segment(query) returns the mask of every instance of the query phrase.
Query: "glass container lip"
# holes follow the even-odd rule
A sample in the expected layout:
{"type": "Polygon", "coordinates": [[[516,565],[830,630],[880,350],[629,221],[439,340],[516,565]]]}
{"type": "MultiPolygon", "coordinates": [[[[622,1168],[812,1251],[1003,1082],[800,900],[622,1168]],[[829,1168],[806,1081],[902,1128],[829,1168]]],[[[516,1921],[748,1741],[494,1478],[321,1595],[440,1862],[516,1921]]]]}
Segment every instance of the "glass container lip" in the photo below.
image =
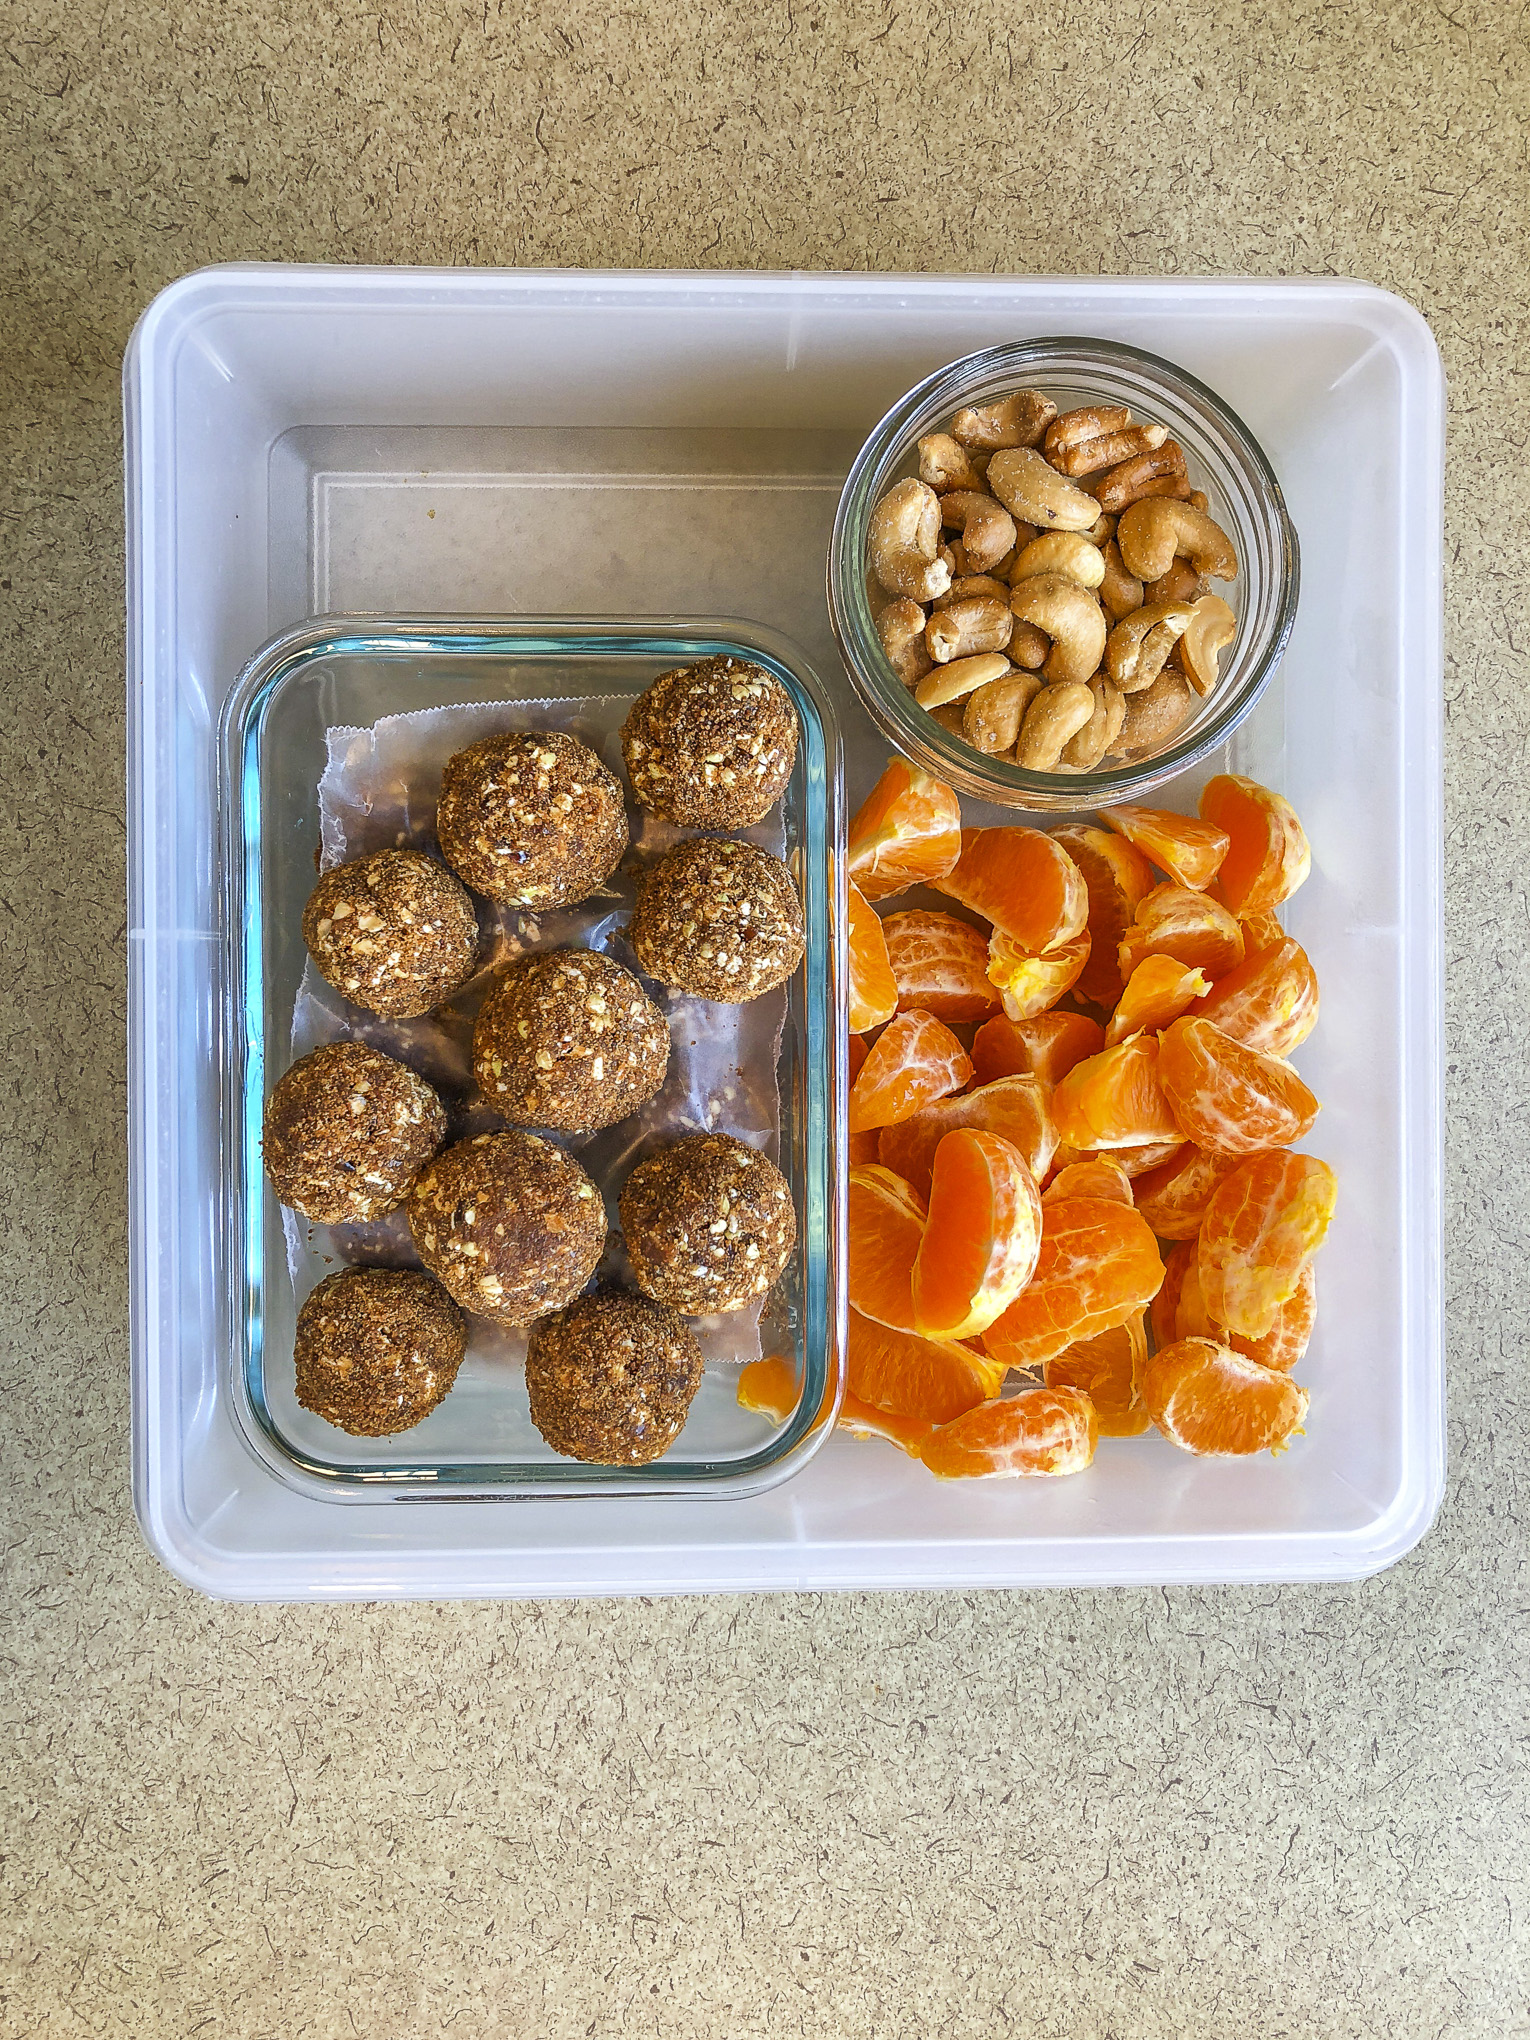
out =
{"type": "Polygon", "coordinates": [[[856,692],[888,738],[915,757],[923,757],[961,792],[1019,808],[1070,810],[1131,802],[1194,767],[1219,747],[1253,710],[1282,659],[1295,622],[1300,588],[1300,546],[1279,481],[1256,436],[1224,399],[1183,366],[1131,344],[1087,336],[1063,335],[993,345],[932,371],[887,411],[865,440],[849,470],[836,513],[827,564],[828,603],[833,634],[856,692]],[[1257,660],[1221,709],[1193,727],[1184,739],[1148,760],[1076,774],[1048,774],[980,757],[918,707],[887,666],[864,593],[866,528],[871,508],[890,470],[918,434],[996,378],[1048,367],[1081,366],[1091,359],[1145,376],[1209,418],[1230,458],[1251,478],[1269,516],[1279,586],[1274,614],[1257,660]]]}
{"type": "Polygon", "coordinates": [[[287,1485],[327,1501],[508,1501],[666,1497],[741,1498],[761,1493],[798,1472],[831,1436],[844,1388],[846,1175],[836,1129],[843,1119],[847,1086],[844,1021],[846,992],[842,742],[837,713],[810,659],[786,634],[737,618],[325,613],[279,631],[246,661],[221,710],[219,737],[221,893],[225,917],[222,993],[226,1019],[222,1080],[224,1123],[237,1134],[237,1181],[223,1180],[221,1226],[233,1260],[222,1312],[237,1425],[248,1450],[287,1485]],[[597,1467],[573,1461],[359,1467],[318,1460],[280,1435],[247,1382],[239,1323],[260,1323],[262,1277],[252,1256],[250,1199],[262,1195],[259,1131],[265,1054],[264,1021],[252,1012],[249,978],[261,963],[261,927],[250,919],[250,883],[259,888],[260,818],[254,760],[267,708],[276,689],[307,665],[337,655],[411,656],[424,651],[519,658],[608,653],[683,661],[725,652],[759,660],[794,694],[815,757],[807,776],[821,783],[821,868],[803,873],[826,934],[822,950],[806,956],[806,1084],[824,1134],[819,1155],[809,1154],[810,1194],[822,1220],[822,1266],[809,1280],[824,1332],[824,1366],[817,1370],[809,1353],[800,1405],[778,1434],[740,1460],[691,1462],[688,1472],[666,1471],[663,1459],[644,1467],[597,1467]]]}

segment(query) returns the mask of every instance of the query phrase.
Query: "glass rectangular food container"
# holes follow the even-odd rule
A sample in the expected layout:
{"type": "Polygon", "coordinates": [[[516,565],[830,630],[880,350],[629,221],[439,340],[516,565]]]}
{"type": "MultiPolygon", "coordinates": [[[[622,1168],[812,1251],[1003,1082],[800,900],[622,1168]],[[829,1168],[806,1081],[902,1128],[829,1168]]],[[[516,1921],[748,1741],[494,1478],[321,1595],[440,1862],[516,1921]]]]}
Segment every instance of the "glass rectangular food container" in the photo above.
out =
{"type": "MultiPolygon", "coordinates": [[[[222,977],[226,1150],[221,1213],[231,1270],[226,1344],[231,1404],[247,1446],[286,1483],[333,1500],[758,1493],[797,1472],[830,1432],[839,1394],[844,1343],[840,1150],[833,1134],[845,1091],[840,746],[836,717],[806,659],[785,639],[739,622],[328,618],[311,621],[272,640],[249,662],[226,703],[221,730],[222,881],[227,939],[222,977]],[[503,1358],[468,1359],[450,1396],[416,1429],[378,1440],[349,1437],[302,1408],[295,1398],[292,1355],[297,1304],[280,1209],[264,1177],[259,1140],[265,1096],[291,1060],[292,1015],[306,960],[300,918],[317,869],[320,834],[318,787],[327,762],[326,731],[427,708],[502,702],[508,727],[536,727],[535,703],[575,704],[616,728],[635,697],[663,670],[721,653],[761,663],[790,691],[802,730],[794,771],[781,803],[786,857],[803,897],[805,958],[788,984],[777,1062],[781,1167],[791,1187],[799,1225],[793,1257],[760,1314],[761,1351],[795,1360],[798,1404],[778,1423],[737,1403],[737,1367],[710,1361],[684,1431],[666,1455],[648,1466],[594,1467],[554,1454],[531,1424],[522,1369],[503,1358]]],[[[301,1249],[300,1288],[334,1265],[318,1246],[301,1249]]]]}

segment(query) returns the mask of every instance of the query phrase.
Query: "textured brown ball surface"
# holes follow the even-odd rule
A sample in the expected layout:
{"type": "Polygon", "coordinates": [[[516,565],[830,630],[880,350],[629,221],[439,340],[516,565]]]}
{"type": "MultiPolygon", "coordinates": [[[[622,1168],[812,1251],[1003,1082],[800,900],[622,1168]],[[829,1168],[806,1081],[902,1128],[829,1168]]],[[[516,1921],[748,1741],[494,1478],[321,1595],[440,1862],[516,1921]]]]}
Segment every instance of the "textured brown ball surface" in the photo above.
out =
{"type": "Polygon", "coordinates": [[[790,696],[779,680],[759,666],[722,654],[660,675],[634,704],[622,729],[622,748],[634,796],[645,809],[680,825],[705,828],[742,828],[760,821],[779,797],[790,778],[798,739],[798,721],[790,696]]]}
{"type": "Polygon", "coordinates": [[[318,1048],[292,1065],[272,1090],[265,1109],[262,1147],[266,1170],[279,1200],[315,1222],[334,1224],[370,1220],[401,1204],[422,1166],[435,1154],[446,1134],[446,1114],[435,1089],[400,1062],[362,1043],[342,1042],[318,1048]]]}
{"type": "Polygon", "coordinates": [[[568,1131],[601,1129],[629,1115],[658,1091],[668,1066],[670,1039],[667,1020],[633,975],[609,957],[594,951],[562,950],[517,959],[503,973],[480,1010],[473,1036],[474,1077],[490,1103],[511,1122],[568,1131]]]}
{"type": "Polygon", "coordinates": [[[432,859],[410,850],[384,850],[337,866],[322,874],[305,908],[301,927],[304,941],[319,973],[355,1005],[388,1017],[414,1017],[431,1011],[458,990],[474,973],[479,933],[472,899],[457,878],[432,859]]]}
{"type": "Polygon", "coordinates": [[[475,1137],[450,1147],[419,1174],[408,1201],[409,1225],[421,1258],[463,1308],[506,1324],[522,1324],[570,1302],[589,1280],[604,1249],[607,1228],[603,1200],[579,1162],[551,1143],[519,1130],[475,1137]]]}
{"type": "Polygon", "coordinates": [[[704,1369],[701,1351],[691,1330],[674,1311],[646,1298],[617,1291],[581,1298],[559,1314],[538,1320],[530,1336],[525,1372],[532,1420],[552,1449],[581,1461],[613,1465],[649,1463],[665,1452],[682,1430],[704,1369]]]}
{"type": "Polygon", "coordinates": [[[304,1302],[297,1319],[295,1350],[298,1402],[332,1425],[356,1436],[385,1436],[411,1428],[437,1407],[451,1389],[466,1349],[466,1321],[439,1281],[419,1271],[358,1267],[341,1270],[321,1282],[304,1302]]]}
{"type": "Polygon", "coordinates": [[[706,1315],[741,1308],[770,1289],[787,1264],[796,1238],[796,1219],[789,1186],[779,1170],[763,1154],[726,1134],[692,1135],[658,1150],[631,1172],[618,1204],[626,1247],[639,1285],[649,1296],[689,1315],[706,1315]]]}
{"type": "Polygon", "coordinates": [[[650,976],[675,989],[720,1002],[744,1004],[787,980],[802,958],[805,937],[801,904],[789,873],[780,861],[752,844],[716,837],[699,837],[678,845],[655,863],[641,879],[629,937],[640,962],[650,976]]]}
{"type": "Polygon", "coordinates": [[[540,909],[578,903],[608,879],[626,850],[628,834],[622,786],[586,745],[558,731],[492,735],[453,755],[444,769],[436,827],[443,856],[467,884],[498,903],[540,909]]]}

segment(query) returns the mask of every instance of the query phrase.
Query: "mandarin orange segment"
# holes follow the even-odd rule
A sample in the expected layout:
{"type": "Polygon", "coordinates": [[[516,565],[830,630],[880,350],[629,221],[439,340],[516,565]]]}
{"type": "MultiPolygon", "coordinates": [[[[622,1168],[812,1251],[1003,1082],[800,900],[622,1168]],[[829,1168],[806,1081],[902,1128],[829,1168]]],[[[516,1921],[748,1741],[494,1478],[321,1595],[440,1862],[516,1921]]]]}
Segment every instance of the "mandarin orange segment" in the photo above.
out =
{"type": "Polygon", "coordinates": [[[988,1019],[999,1008],[999,995],[987,977],[988,949],[987,936],[971,924],[947,914],[914,910],[892,915],[881,924],[899,1007],[924,1009],[948,1024],[968,1024],[988,1019]]]}
{"type": "Polygon", "coordinates": [[[1166,1257],[1162,1284],[1151,1304],[1150,1319],[1155,1345],[1161,1347],[1171,1344],[1180,1337],[1179,1316],[1184,1287],[1191,1270],[1196,1267],[1197,1241],[1192,1239],[1174,1244],[1166,1257]]]}
{"type": "Polygon", "coordinates": [[[1285,932],[1273,909],[1250,914],[1246,913],[1238,917],[1245,936],[1245,955],[1249,956],[1263,950],[1278,946],[1285,939],[1285,932]]]}
{"type": "Polygon", "coordinates": [[[848,1178],[848,1299],[854,1311],[899,1330],[913,1331],[912,1271],[925,1225],[926,1206],[906,1182],[881,1165],[852,1166],[848,1178]]]}
{"type": "Polygon", "coordinates": [[[1161,1349],[1147,1363],[1141,1374],[1141,1398],[1153,1423],[1170,1440],[1188,1452],[1204,1455],[1244,1456],[1282,1449],[1301,1425],[1308,1407],[1308,1395],[1285,1374],[1277,1373],[1207,1338],[1186,1338],[1161,1349]]]}
{"type": "Polygon", "coordinates": [[[1172,1023],[1212,987],[1201,969],[1183,964],[1171,956],[1155,954],[1146,956],[1131,973],[1105,1031],[1106,1046],[1112,1046],[1133,1034],[1144,1031],[1157,1032],[1172,1023]]]}
{"type": "Polygon", "coordinates": [[[1065,850],[1044,832],[1018,827],[998,827],[962,831],[960,857],[953,869],[933,883],[934,888],[986,919],[1018,949],[1036,957],[1067,945],[1085,929],[1089,899],[1081,872],[1065,850]]]}
{"type": "Polygon", "coordinates": [[[848,1128],[853,1135],[908,1119],[934,1100],[961,1089],[972,1076],[972,1064],[959,1040],[941,1021],[922,1011],[899,1014],[888,1024],[870,1050],[849,1092],[848,1128]]]}
{"type": "Polygon", "coordinates": [[[1209,1202],[1199,1235],[1198,1264],[1203,1303],[1214,1322],[1253,1340],[1271,1333],[1282,1305],[1296,1292],[1302,1271],[1325,1238],[1336,1205],[1337,1183],[1333,1170],[1318,1158],[1275,1150],[1250,1157],[1224,1180],[1209,1202]]]}
{"type": "Polygon", "coordinates": [[[1079,1061],[1100,1051],[1105,1041],[1100,1023],[1085,1014],[1070,1012],[1048,1012],[1018,1021],[1000,1013],[977,1030],[971,1050],[977,1083],[984,1085],[1006,1075],[1030,1073],[1054,1085],[1079,1061]]]}
{"type": "Polygon", "coordinates": [[[1270,1332],[1255,1340],[1217,1324],[1206,1309],[1199,1273],[1198,1256],[1193,1252],[1185,1268],[1175,1312],[1173,1337],[1203,1337],[1228,1346],[1248,1359],[1289,1374],[1304,1355],[1316,1322],[1316,1275],[1310,1260],[1303,1268],[1294,1293],[1279,1306],[1270,1332]]]}
{"type": "Polygon", "coordinates": [[[1052,1177],[1042,1199],[1044,1205],[1076,1197],[1097,1197],[1135,1208],[1131,1180],[1118,1162],[1105,1154],[1067,1165],[1052,1177]]]}
{"type": "Polygon", "coordinates": [[[919,1459],[935,1429],[931,1420],[899,1415],[881,1410],[846,1393],[837,1416],[837,1428],[848,1432],[857,1438],[878,1437],[893,1443],[914,1459],[919,1459]]]}
{"type": "Polygon", "coordinates": [[[1151,1302],[1163,1280],[1163,1266],[1151,1231],[1135,1211],[1104,1199],[1078,1198],[1043,1207],[1042,1242],[1035,1273],[1025,1290],[984,1335],[986,1351],[1012,1368],[1038,1368],[1074,1343],[1116,1326],[1151,1302]]]}
{"type": "Polygon", "coordinates": [[[1098,1421],[1090,1398],[1073,1387],[1037,1387],[1007,1399],[987,1402],[935,1431],[921,1452],[925,1465],[940,1478],[984,1478],[1030,1476],[1062,1476],[1083,1471],[1092,1460],[1098,1436],[1098,1421]]]}
{"type": "Polygon", "coordinates": [[[916,1335],[877,1323],[852,1310],[849,1315],[847,1353],[847,1385],[849,1393],[866,1405],[894,1415],[944,1423],[998,1394],[1004,1376],[1002,1367],[968,1345],[916,1335]]]}
{"type": "Polygon", "coordinates": [[[947,1134],[936,1149],[926,1225],[913,1272],[912,1285],[916,1329],[924,1336],[954,1340],[979,1337],[1013,1302],[1035,1271],[1042,1226],[1041,1203],[1035,1180],[1016,1146],[996,1135],[967,1127],[947,1134]]]}
{"type": "Polygon", "coordinates": [[[855,1035],[881,1025],[892,1017],[899,1004],[899,989],[892,968],[882,922],[854,884],[847,885],[848,1026],[855,1035]]]}
{"type": "Polygon", "coordinates": [[[881,1130],[878,1160],[908,1181],[923,1198],[929,1195],[935,1154],[942,1139],[957,1128],[974,1128],[1003,1137],[1017,1148],[1038,1184],[1050,1166],[1058,1142],[1051,1112],[1051,1088],[1034,1076],[1007,1077],[965,1093],[939,1100],[908,1120],[881,1130]]]}
{"type": "Polygon", "coordinates": [[[861,1035],[853,1032],[848,1035],[847,1060],[847,1086],[853,1084],[865,1060],[868,1050],[868,1044],[861,1035]]]}
{"type": "Polygon", "coordinates": [[[1179,1138],[1180,1131],[1159,1081],[1160,1046],[1158,1037],[1142,1033],[1076,1065],[1053,1091],[1052,1110],[1060,1141],[1075,1148],[1094,1150],[1148,1145],[1179,1138]]]}
{"type": "Polygon", "coordinates": [[[1131,806],[1104,810],[1104,819],[1178,886],[1203,891],[1217,874],[1230,845],[1226,830],[1204,820],[1170,811],[1131,806]]]}
{"type": "Polygon", "coordinates": [[[1222,899],[1235,914],[1257,913],[1273,909],[1295,892],[1310,872],[1310,847],[1298,817],[1284,797],[1242,775],[1224,774],[1211,779],[1201,793],[1199,807],[1202,818],[1227,832],[1231,843],[1217,875],[1222,899]]]}
{"type": "Polygon", "coordinates": [[[1319,1019],[1319,989],[1316,975],[1303,949],[1294,941],[1282,938],[1277,944],[1252,950],[1238,966],[1224,976],[1194,1005],[1194,1016],[1210,1020],[1235,1039],[1266,1054],[1285,1058],[1306,1039],[1319,1019]]]}
{"type": "Polygon", "coordinates": [[[798,1373],[791,1361],[779,1355],[768,1355],[741,1368],[736,1390],[736,1400],[741,1407],[784,1422],[796,1411],[801,1391],[798,1373]]]}
{"type": "Polygon", "coordinates": [[[1187,1144],[1181,1139],[1142,1146],[1112,1150],[1113,1158],[1130,1178],[1146,1173],[1179,1155],[1187,1144]]]}
{"type": "Polygon", "coordinates": [[[1173,1117],[1185,1136],[1205,1151],[1247,1155],[1266,1147],[1287,1147],[1310,1131],[1320,1109],[1316,1098],[1289,1064],[1238,1043],[1208,1019],[1180,1018],[1159,1039],[1158,1078],[1173,1117]]]}
{"type": "Polygon", "coordinates": [[[876,901],[945,876],[956,863],[961,851],[960,809],[955,792],[947,785],[901,758],[893,759],[851,822],[847,842],[847,871],[868,901],[876,901]]]}
{"type": "Polygon", "coordinates": [[[1159,1238],[1176,1241],[1194,1241],[1216,1187],[1242,1162],[1239,1156],[1207,1153],[1189,1144],[1170,1159],[1135,1179],[1133,1186],[1136,1207],[1159,1238]]]}
{"type": "Polygon", "coordinates": [[[1035,1018],[1057,1003],[1077,981],[1090,955],[1090,939],[1087,928],[1067,943],[1045,955],[1035,956],[1017,946],[1009,937],[996,930],[989,943],[988,977],[1000,992],[1006,1016],[1017,1022],[1035,1018]]]}
{"type": "Polygon", "coordinates": [[[1154,879],[1146,859],[1124,837],[1086,825],[1067,825],[1052,831],[1053,842],[1060,844],[1077,865],[1083,877],[1088,898],[1087,925],[1091,943],[1089,958],[1077,982],[1078,995],[1092,1004],[1111,1008],[1121,995],[1122,979],[1116,950],[1132,920],[1139,902],[1153,889],[1154,879]]]}
{"type": "Polygon", "coordinates": [[[1147,955],[1169,956],[1188,967],[1201,969],[1213,981],[1243,961],[1246,942],[1240,925],[1225,906],[1203,893],[1167,883],[1152,890],[1138,906],[1135,919],[1122,938],[1118,950],[1118,962],[1124,977],[1129,978],[1147,955]]]}
{"type": "Polygon", "coordinates": [[[1086,1395],[1095,1407],[1099,1436],[1138,1436],[1148,1429],[1150,1419],[1140,1403],[1137,1384],[1148,1354],[1143,1316],[1139,1313],[1123,1324],[1068,1347],[1061,1355],[1045,1364],[1043,1375],[1048,1388],[1073,1387],[1086,1395]]]}
{"type": "Polygon", "coordinates": [[[880,1162],[880,1133],[878,1129],[869,1129],[862,1132],[847,1135],[845,1145],[846,1156],[849,1166],[880,1162]]]}

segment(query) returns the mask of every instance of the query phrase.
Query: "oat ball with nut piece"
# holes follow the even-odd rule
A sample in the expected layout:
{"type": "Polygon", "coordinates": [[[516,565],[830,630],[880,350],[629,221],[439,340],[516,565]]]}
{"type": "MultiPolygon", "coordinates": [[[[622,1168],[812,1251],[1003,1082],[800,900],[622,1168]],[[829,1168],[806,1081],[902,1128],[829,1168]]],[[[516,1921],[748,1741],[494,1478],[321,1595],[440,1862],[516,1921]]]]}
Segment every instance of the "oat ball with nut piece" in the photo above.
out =
{"type": "Polygon", "coordinates": [[[299,1403],[339,1429],[357,1436],[385,1436],[409,1429],[429,1415],[451,1390],[466,1349],[467,1324],[461,1311],[434,1276],[412,1270],[352,1266],[327,1277],[309,1295],[298,1314],[294,1352],[299,1403]]]}
{"type": "Polygon", "coordinates": [[[721,1002],[743,1004],[786,981],[802,958],[805,938],[801,903],[785,864],[754,845],[724,838],[701,836],[674,847],[642,875],[629,935],[644,971],[671,988],[721,1002]]]}
{"type": "Polygon", "coordinates": [[[386,1017],[413,1017],[429,1013],[450,997],[474,974],[479,933],[472,899],[458,879],[437,862],[416,851],[388,849],[335,866],[321,876],[305,908],[302,924],[303,939],[318,972],[353,1004],[386,1017]]]}
{"type": "Polygon", "coordinates": [[[664,1080],[671,1048],[667,1020],[633,975],[599,952],[566,949],[518,958],[504,970],[479,1011],[473,1037],[473,1073],[488,1102],[513,1123],[571,1131],[598,1130],[628,1116],[655,1094],[664,1080]]]}
{"type": "Polygon", "coordinates": [[[278,1200],[315,1222],[333,1224],[369,1221],[401,1205],[418,1173],[439,1148],[446,1135],[446,1113],[434,1088],[402,1063],[362,1043],[342,1042],[319,1047],[292,1065],[274,1087],[265,1107],[262,1148],[266,1170],[278,1200]]]}
{"type": "Polygon", "coordinates": [[[761,820],[779,797],[791,775],[798,738],[798,719],[786,687],[762,667],[724,654],[660,674],[633,706],[621,731],[623,752],[634,797],[646,810],[680,825],[703,828],[743,828],[761,820]]]}
{"type": "Polygon", "coordinates": [[[485,738],[451,756],[444,769],[437,815],[437,833],[444,858],[468,885],[498,903],[537,910],[576,903],[591,895],[612,874],[628,846],[628,831],[622,786],[586,745],[561,732],[511,732],[485,738]]]}
{"type": "Polygon", "coordinates": [[[584,1462],[615,1465],[647,1464],[661,1456],[680,1434],[703,1374],[703,1358],[694,1334],[674,1310],[647,1298],[614,1290],[581,1298],[560,1313],[540,1319],[531,1331],[526,1362],[526,1378],[532,1421],[554,1451],[584,1462]]]}
{"type": "Polygon", "coordinates": [[[570,1302],[590,1279],[604,1249],[607,1229],[603,1200],[579,1162],[552,1143],[520,1130],[474,1137],[451,1146],[420,1172],[408,1200],[409,1226],[421,1258],[464,1309],[507,1325],[520,1325],[570,1302]]]}
{"type": "Polygon", "coordinates": [[[778,1168],[757,1150],[727,1134],[698,1134],[658,1149],[634,1169],[620,1195],[619,1213],[627,1250],[639,1286],[652,1298],[693,1316],[736,1310],[765,1294],[787,1266],[796,1238],[796,1219],[789,1186],[778,1168]]]}

